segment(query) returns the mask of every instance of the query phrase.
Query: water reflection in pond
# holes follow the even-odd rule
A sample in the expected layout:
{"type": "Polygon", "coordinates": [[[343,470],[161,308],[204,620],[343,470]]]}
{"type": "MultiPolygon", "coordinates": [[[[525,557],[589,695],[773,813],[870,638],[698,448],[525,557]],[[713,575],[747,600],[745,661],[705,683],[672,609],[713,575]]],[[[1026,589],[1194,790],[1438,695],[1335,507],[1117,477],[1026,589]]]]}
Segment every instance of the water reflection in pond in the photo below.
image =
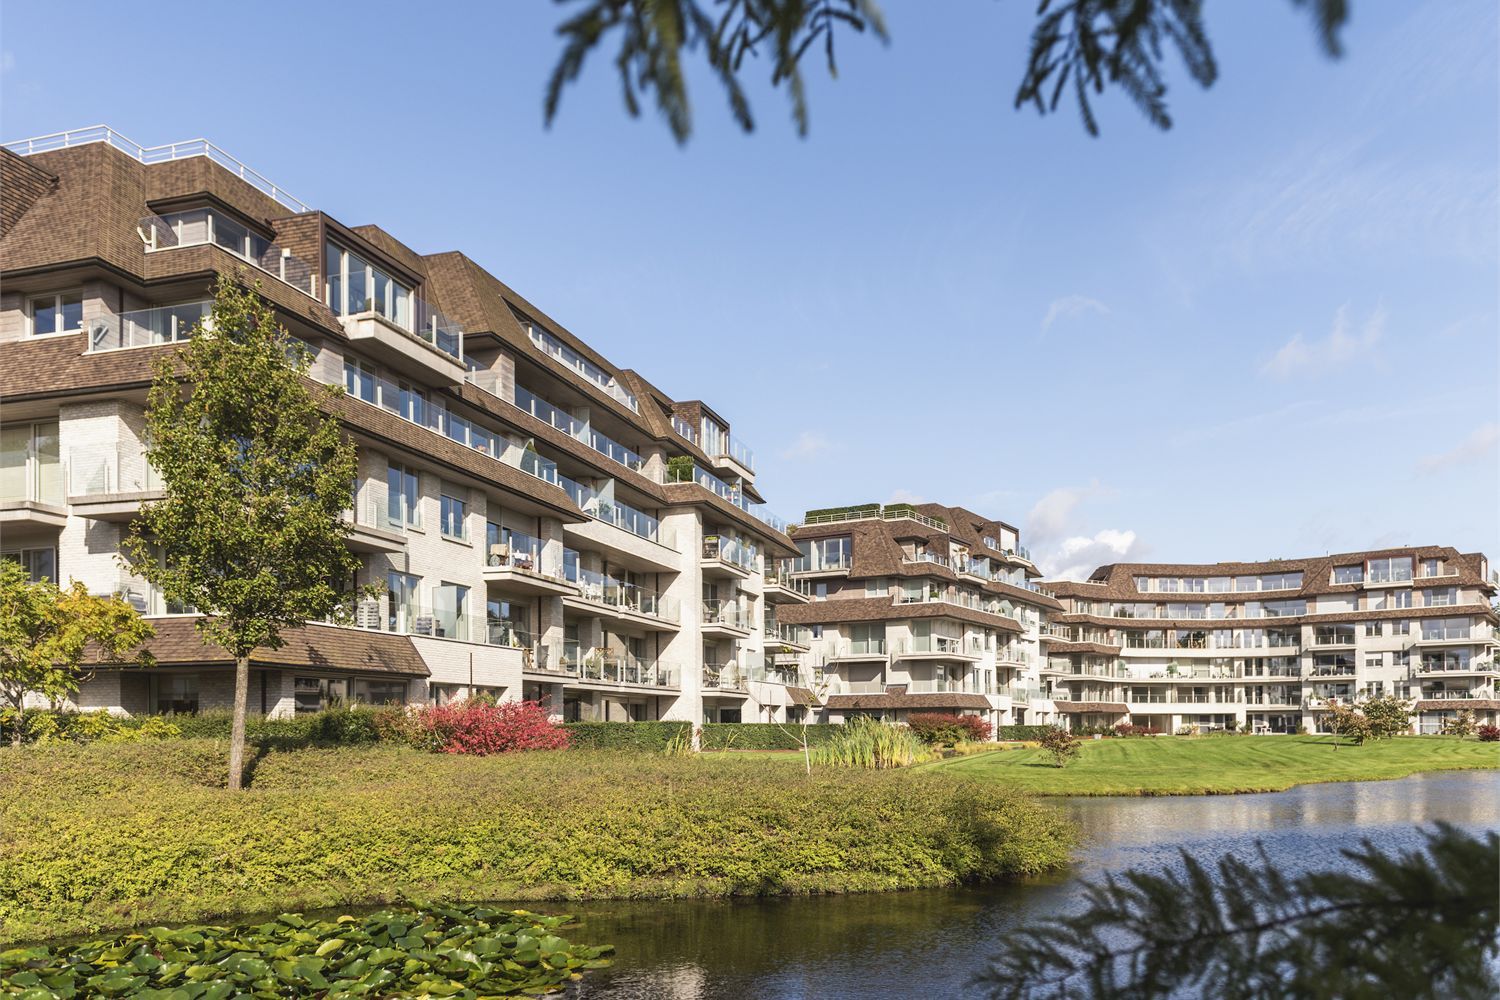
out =
{"type": "Polygon", "coordinates": [[[1179,848],[1207,861],[1231,851],[1247,855],[1259,839],[1274,862],[1287,871],[1341,863],[1339,851],[1367,838],[1386,846],[1413,846],[1418,825],[1442,820],[1470,829],[1500,829],[1500,777],[1491,772],[1422,774],[1397,781],[1310,785],[1279,793],[1237,796],[1078,799],[1059,802],[1081,825],[1087,842],[1072,871],[1044,883],[971,889],[782,900],[700,901],[582,905],[572,908],[588,922],[578,939],[616,945],[616,966],[572,988],[570,997],[617,1000],[732,998],[736,1000],[829,997],[874,998],[966,995],[968,982],[1010,927],[1076,906],[1079,880],[1128,867],[1162,868],[1177,865],[1179,848]]]}

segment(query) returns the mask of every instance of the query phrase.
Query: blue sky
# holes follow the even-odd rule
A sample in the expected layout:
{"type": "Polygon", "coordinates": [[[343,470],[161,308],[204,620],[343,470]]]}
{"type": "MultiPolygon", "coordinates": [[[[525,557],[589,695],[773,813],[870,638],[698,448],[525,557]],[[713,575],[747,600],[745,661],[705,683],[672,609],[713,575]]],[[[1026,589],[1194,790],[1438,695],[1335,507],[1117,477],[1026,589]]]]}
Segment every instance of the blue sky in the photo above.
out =
{"type": "Polygon", "coordinates": [[[377,222],[422,252],[461,249],[543,306],[616,363],[636,368],[674,396],[709,400],[757,452],[758,480],[776,510],[917,497],[968,506],[1020,525],[1053,573],[1117,560],[1263,559],[1415,542],[1500,552],[1500,374],[1497,9],[1490,0],[1355,2],[1343,61],[1322,58],[1307,19],[1289,3],[1209,3],[1207,21],[1222,79],[1204,93],[1174,73],[1172,132],[1155,132],[1119,97],[1101,101],[1102,139],[1087,138],[1071,105],[1052,118],[1010,109],[1035,4],[953,0],[934,21],[929,4],[886,0],[891,45],[846,37],[837,81],[811,73],[812,134],[796,138],[783,96],[752,87],[759,129],[742,136],[710,81],[694,77],[695,137],[680,149],[653,113],[627,118],[607,57],[592,64],[551,130],[542,127],[541,94],[557,50],[553,4],[519,1],[481,6],[386,4],[152,4],[6,3],[0,23],[0,128],[6,140],[102,122],[147,145],[203,135],[345,223],[377,222]]]}

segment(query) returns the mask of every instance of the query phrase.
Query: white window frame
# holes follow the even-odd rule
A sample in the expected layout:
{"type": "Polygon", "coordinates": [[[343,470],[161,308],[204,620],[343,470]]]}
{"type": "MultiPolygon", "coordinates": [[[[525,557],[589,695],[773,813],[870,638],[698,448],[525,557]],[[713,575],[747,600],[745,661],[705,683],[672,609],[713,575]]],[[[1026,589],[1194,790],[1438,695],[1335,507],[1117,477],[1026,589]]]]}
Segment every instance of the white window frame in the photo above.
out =
{"type": "Polygon", "coordinates": [[[25,315],[29,337],[56,336],[81,332],[85,326],[83,313],[84,297],[82,290],[74,290],[27,297],[25,303],[25,315]],[[42,331],[36,330],[36,304],[50,301],[50,306],[55,310],[58,324],[62,319],[63,299],[77,296],[79,307],[79,322],[77,327],[42,331]]]}

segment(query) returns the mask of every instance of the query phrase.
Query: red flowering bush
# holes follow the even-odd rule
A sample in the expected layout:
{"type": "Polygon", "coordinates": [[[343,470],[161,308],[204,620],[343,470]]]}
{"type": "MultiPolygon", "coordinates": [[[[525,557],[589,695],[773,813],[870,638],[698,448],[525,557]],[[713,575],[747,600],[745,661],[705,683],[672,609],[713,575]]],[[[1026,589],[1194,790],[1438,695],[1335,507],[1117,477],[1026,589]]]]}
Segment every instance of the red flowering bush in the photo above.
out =
{"type": "Polygon", "coordinates": [[[1500,741],[1500,726],[1486,724],[1478,726],[1477,731],[1478,739],[1483,742],[1495,742],[1500,741]]]}
{"type": "Polygon", "coordinates": [[[565,749],[569,743],[568,735],[562,727],[551,722],[546,709],[536,701],[495,703],[485,699],[472,699],[443,706],[425,707],[409,714],[409,724],[400,728],[402,738],[413,745],[438,751],[479,756],[519,751],[565,749]]]}
{"type": "Polygon", "coordinates": [[[908,719],[908,725],[916,736],[926,744],[990,741],[994,728],[988,721],[978,716],[938,713],[912,713],[908,719]]]}

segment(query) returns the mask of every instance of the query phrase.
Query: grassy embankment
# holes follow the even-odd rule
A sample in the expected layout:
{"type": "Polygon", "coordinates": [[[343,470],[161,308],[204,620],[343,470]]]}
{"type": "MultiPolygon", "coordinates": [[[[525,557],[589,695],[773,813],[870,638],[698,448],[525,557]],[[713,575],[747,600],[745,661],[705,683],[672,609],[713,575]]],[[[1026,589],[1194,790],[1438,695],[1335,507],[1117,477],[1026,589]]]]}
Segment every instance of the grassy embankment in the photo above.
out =
{"type": "Polygon", "coordinates": [[[998,784],[921,770],[805,773],[746,757],[701,759],[569,750],[482,758],[429,754],[388,746],[272,752],[257,763],[251,790],[234,795],[223,788],[226,745],[218,740],[0,749],[0,941],[52,938],[159,922],[178,923],[246,913],[379,903],[395,899],[525,900],[861,891],[935,886],[1040,873],[1066,863],[1074,829],[1054,811],[998,784]]]}
{"type": "Polygon", "coordinates": [[[1342,741],[1335,749],[1333,736],[1282,736],[1167,737],[1085,740],[1079,757],[1061,769],[1039,748],[1014,748],[920,765],[918,771],[985,780],[1034,794],[1066,796],[1215,794],[1275,791],[1306,783],[1392,779],[1426,771],[1500,768],[1500,744],[1445,737],[1411,737],[1373,741],[1357,747],[1342,741]]]}

